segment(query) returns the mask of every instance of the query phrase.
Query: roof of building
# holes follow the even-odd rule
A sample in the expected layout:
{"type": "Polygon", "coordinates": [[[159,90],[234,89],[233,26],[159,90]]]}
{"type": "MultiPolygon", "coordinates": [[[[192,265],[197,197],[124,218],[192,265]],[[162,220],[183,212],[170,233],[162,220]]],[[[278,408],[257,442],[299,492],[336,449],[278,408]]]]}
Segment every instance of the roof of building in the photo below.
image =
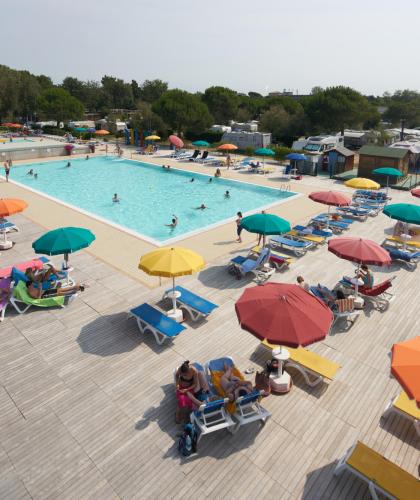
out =
{"type": "Polygon", "coordinates": [[[390,158],[399,158],[397,159],[404,158],[408,154],[408,150],[399,148],[392,148],[380,146],[370,145],[364,145],[359,151],[359,155],[365,155],[381,157],[390,158]]]}
{"type": "Polygon", "coordinates": [[[354,152],[347,148],[343,146],[339,145],[339,146],[333,148],[328,151],[336,151],[343,156],[348,157],[354,156],[355,154],[354,152]]]}

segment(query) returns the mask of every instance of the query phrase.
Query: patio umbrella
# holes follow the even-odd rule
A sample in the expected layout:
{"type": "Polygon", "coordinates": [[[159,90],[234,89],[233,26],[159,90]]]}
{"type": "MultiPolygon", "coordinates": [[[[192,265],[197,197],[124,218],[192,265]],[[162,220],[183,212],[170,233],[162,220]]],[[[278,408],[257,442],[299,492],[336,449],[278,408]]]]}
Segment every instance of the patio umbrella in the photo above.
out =
{"type": "MultiPolygon", "coordinates": [[[[28,205],[26,202],[20,199],[7,198],[3,199],[0,199],[0,219],[19,212],[23,211],[28,205]]],[[[8,249],[12,247],[13,243],[7,239],[7,233],[6,229],[1,231],[3,235],[3,241],[0,245],[0,249],[8,249]]]]}
{"type": "Polygon", "coordinates": [[[255,154],[263,157],[263,170],[265,166],[265,157],[272,156],[276,155],[274,154],[276,153],[272,150],[268,148],[260,148],[254,151],[255,154]]]}
{"type": "Polygon", "coordinates": [[[236,313],[242,328],[262,340],[266,339],[269,343],[294,347],[305,346],[324,339],[329,332],[333,319],[333,313],[323,302],[296,285],[281,283],[269,283],[261,286],[247,288],[235,305],[236,313]]]}
{"type": "Polygon", "coordinates": [[[384,168],[379,168],[375,169],[372,173],[379,175],[382,175],[387,177],[386,190],[387,195],[388,193],[389,181],[389,177],[402,177],[403,175],[404,174],[397,169],[388,167],[382,167],[384,168]]]}
{"type": "Polygon", "coordinates": [[[110,133],[109,131],[101,129],[102,130],[97,130],[95,131],[95,135],[100,135],[104,136],[105,135],[109,135],[110,133]]]}
{"type": "Polygon", "coordinates": [[[233,151],[238,149],[239,148],[235,145],[231,144],[222,144],[216,149],[224,151],[233,151]]]}
{"type": "Polygon", "coordinates": [[[383,211],[390,218],[402,221],[406,223],[410,223],[420,225],[420,206],[412,204],[404,203],[400,203],[396,204],[392,204],[385,207],[383,211]]]}
{"type": "Polygon", "coordinates": [[[88,229],[76,227],[64,227],[49,231],[32,243],[32,247],[37,254],[56,255],[64,254],[65,265],[65,269],[69,269],[68,260],[68,255],[89,246],[96,238],[94,234],[88,229]]]}
{"type": "Polygon", "coordinates": [[[145,140],[153,141],[157,141],[161,139],[159,136],[155,135],[152,135],[145,137],[145,140]]]}
{"type": "Polygon", "coordinates": [[[391,372],[398,381],[410,399],[415,399],[418,408],[420,408],[420,336],[419,336],[407,341],[393,345],[392,350],[391,372]]]}
{"type": "Polygon", "coordinates": [[[416,189],[412,189],[411,192],[412,196],[420,198],[420,188],[414,188],[416,189]]]}
{"type": "Polygon", "coordinates": [[[380,187],[380,185],[374,181],[370,179],[358,177],[349,180],[344,183],[347,186],[356,189],[374,190],[378,190],[380,187]]]}
{"type": "Polygon", "coordinates": [[[297,153],[290,153],[286,155],[285,158],[289,160],[296,161],[307,160],[307,156],[303,154],[297,153]]]}
{"type": "Polygon", "coordinates": [[[263,235],[264,239],[263,243],[265,246],[265,235],[278,235],[283,234],[291,230],[290,224],[287,220],[283,219],[276,215],[272,214],[258,213],[243,218],[241,222],[241,227],[249,232],[263,235]]]}
{"type": "Polygon", "coordinates": [[[175,277],[185,275],[189,275],[200,270],[204,267],[205,263],[202,257],[192,250],[182,247],[164,247],[143,255],[140,260],[138,267],[149,275],[163,277],[171,277],[173,284],[171,297],[173,302],[173,311],[176,311],[176,299],[179,295],[175,289],[175,277]]]}
{"type": "Polygon", "coordinates": [[[314,201],[320,203],[324,204],[328,206],[328,210],[327,227],[329,227],[329,220],[330,206],[347,206],[351,203],[351,199],[339,192],[331,191],[320,191],[316,192],[309,193],[309,198],[314,201]]]}
{"type": "Polygon", "coordinates": [[[199,147],[209,147],[210,145],[211,144],[206,141],[202,140],[200,140],[192,142],[192,145],[199,147]]]}
{"type": "Polygon", "coordinates": [[[178,136],[174,135],[170,135],[169,138],[170,143],[174,145],[177,148],[182,148],[184,145],[184,143],[178,136]]]}
{"type": "Polygon", "coordinates": [[[84,127],[77,127],[73,129],[74,131],[79,132],[84,132],[88,131],[88,129],[84,127]]]}

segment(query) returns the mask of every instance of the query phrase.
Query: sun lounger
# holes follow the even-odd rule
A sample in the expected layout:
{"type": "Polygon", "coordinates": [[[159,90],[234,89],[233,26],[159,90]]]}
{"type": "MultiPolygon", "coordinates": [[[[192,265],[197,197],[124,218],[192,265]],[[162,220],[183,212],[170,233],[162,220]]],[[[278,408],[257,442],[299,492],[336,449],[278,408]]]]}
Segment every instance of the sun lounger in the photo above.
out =
{"type": "Polygon", "coordinates": [[[19,281],[19,282],[13,289],[12,295],[10,298],[10,303],[16,310],[20,314],[25,313],[31,306],[40,307],[64,307],[65,296],[55,296],[37,299],[32,298],[28,293],[26,285],[23,281],[19,281]]]}
{"type": "MultiPolygon", "coordinates": [[[[240,397],[233,403],[228,403],[228,408],[237,423],[236,428],[232,431],[235,432],[242,426],[257,421],[264,425],[271,414],[259,404],[261,397],[261,392],[256,390],[248,394],[240,397]]],[[[211,381],[217,392],[221,397],[226,397],[220,382],[221,376],[223,375],[225,365],[232,366],[234,375],[243,380],[243,376],[235,366],[232,357],[225,357],[209,361],[206,365],[207,378],[211,381]]]]}
{"type": "Polygon", "coordinates": [[[410,400],[405,392],[401,391],[399,395],[398,395],[389,402],[382,416],[383,418],[387,418],[390,414],[395,413],[400,415],[413,421],[414,426],[417,433],[420,438],[420,410],[414,400],[410,400]]]}
{"type": "Polygon", "coordinates": [[[193,161],[198,158],[201,154],[200,150],[194,150],[193,154],[188,156],[183,156],[185,157],[181,158],[181,162],[183,160],[193,161]]]}
{"type": "Polygon", "coordinates": [[[6,232],[6,233],[11,231],[20,232],[20,230],[15,224],[11,222],[6,219],[0,219],[0,232],[6,232]]]}
{"type": "Polygon", "coordinates": [[[293,229],[288,234],[299,237],[301,239],[311,242],[315,245],[321,245],[325,244],[326,240],[326,238],[321,236],[318,236],[293,229]]]}
{"type": "MultiPolygon", "coordinates": [[[[269,261],[275,268],[278,271],[289,268],[290,264],[294,263],[294,259],[291,257],[274,249],[270,249],[269,261]]],[[[251,252],[258,254],[261,252],[261,247],[257,245],[251,249],[251,252]]]]}
{"type": "MultiPolygon", "coordinates": [[[[331,221],[336,221],[335,216],[337,214],[329,213],[322,213],[317,216],[325,219],[325,220],[329,219],[331,221]]],[[[355,221],[352,219],[343,217],[342,215],[338,215],[339,219],[338,222],[341,222],[346,224],[349,225],[353,224],[355,221]]]]}
{"type": "Polygon", "coordinates": [[[201,158],[200,157],[196,159],[190,159],[190,161],[204,162],[208,157],[209,153],[208,151],[203,151],[201,158]]]}
{"type": "Polygon", "coordinates": [[[386,193],[382,191],[364,190],[356,190],[353,196],[357,196],[369,198],[380,200],[391,200],[391,196],[390,198],[386,193]]]}
{"type": "Polygon", "coordinates": [[[364,286],[359,287],[358,290],[359,294],[363,297],[370,300],[376,305],[377,305],[379,310],[383,310],[387,308],[390,302],[394,300],[395,295],[388,291],[392,285],[392,281],[397,277],[393,275],[393,277],[373,286],[372,288],[368,288],[364,286]]]}
{"type": "MultiPolygon", "coordinates": [[[[176,286],[174,290],[180,294],[176,299],[177,303],[181,309],[185,309],[189,314],[192,320],[195,321],[199,320],[201,318],[206,318],[212,311],[218,307],[217,305],[208,301],[188,290],[180,286],[176,286]]],[[[165,292],[163,297],[164,299],[168,297],[168,294],[172,292],[172,289],[170,289],[165,292]]]]}
{"type": "Polygon", "coordinates": [[[330,229],[334,232],[341,232],[345,230],[349,229],[349,224],[345,223],[341,221],[331,220],[329,220],[325,217],[319,216],[315,216],[312,220],[322,225],[326,228],[330,229]]]}
{"type": "Polygon", "coordinates": [[[3,278],[1,279],[0,280],[0,290],[1,294],[0,299],[0,322],[4,320],[6,309],[9,302],[10,297],[11,293],[11,279],[9,278],[3,278]]]}
{"type": "Polygon", "coordinates": [[[340,319],[345,318],[347,325],[348,330],[361,314],[362,310],[355,310],[354,305],[354,298],[338,299],[336,298],[336,294],[325,286],[318,285],[318,286],[310,286],[310,292],[329,306],[334,315],[334,320],[333,324],[340,319]]]}
{"type": "Polygon", "coordinates": [[[291,235],[285,235],[279,236],[272,236],[270,239],[270,243],[273,247],[277,248],[277,247],[286,249],[291,251],[298,257],[302,256],[306,254],[307,250],[314,247],[313,243],[291,235]]]}
{"type": "Polygon", "coordinates": [[[254,274],[258,283],[262,283],[268,280],[275,272],[275,268],[270,266],[269,263],[270,249],[265,248],[257,255],[251,254],[245,257],[240,255],[233,258],[230,262],[228,268],[229,272],[236,275],[239,278],[244,277],[248,272],[254,274]]]}
{"type": "Polygon", "coordinates": [[[413,248],[420,249],[420,242],[411,240],[406,241],[399,237],[395,236],[387,236],[384,241],[382,245],[390,244],[394,244],[395,246],[399,247],[404,245],[409,248],[413,248]]]}
{"type": "Polygon", "coordinates": [[[369,447],[358,441],[346,454],[338,463],[334,471],[335,476],[346,470],[368,483],[369,487],[369,492],[374,500],[378,500],[378,493],[382,494],[391,499],[406,500],[413,500],[420,497],[420,480],[416,478],[369,447]]]}
{"type": "Polygon", "coordinates": [[[361,221],[366,221],[371,211],[363,208],[359,208],[350,206],[346,207],[337,207],[336,211],[337,211],[338,215],[342,215],[340,216],[346,215],[354,218],[361,221]]]}
{"type": "Polygon", "coordinates": [[[35,259],[18,264],[10,266],[0,269],[0,278],[4,278],[11,277],[12,270],[14,267],[18,269],[23,272],[30,268],[33,268],[37,270],[42,269],[43,265],[50,261],[45,257],[41,257],[35,259]]]}
{"type": "Polygon", "coordinates": [[[143,333],[149,332],[153,334],[158,345],[162,345],[167,339],[172,340],[186,328],[182,325],[181,325],[160,311],[146,303],[130,310],[129,315],[135,318],[137,322],[139,330],[143,333]]]}
{"type": "MultiPolygon", "coordinates": [[[[295,348],[286,347],[290,354],[290,358],[285,363],[286,367],[294,368],[302,374],[306,382],[310,387],[314,387],[326,380],[332,381],[341,366],[339,364],[329,360],[320,355],[301,347],[295,348]]],[[[280,347],[265,341],[260,342],[262,346],[271,350],[280,347]]]]}
{"type": "Polygon", "coordinates": [[[300,232],[304,232],[306,234],[311,234],[317,236],[321,236],[327,238],[332,236],[333,232],[332,231],[328,231],[324,229],[317,229],[306,226],[301,225],[297,225],[293,227],[293,229],[300,232]]]}
{"type": "Polygon", "coordinates": [[[420,258],[420,251],[414,252],[406,251],[394,247],[384,246],[384,247],[388,252],[393,262],[398,261],[404,262],[410,269],[415,269],[420,258]]]}

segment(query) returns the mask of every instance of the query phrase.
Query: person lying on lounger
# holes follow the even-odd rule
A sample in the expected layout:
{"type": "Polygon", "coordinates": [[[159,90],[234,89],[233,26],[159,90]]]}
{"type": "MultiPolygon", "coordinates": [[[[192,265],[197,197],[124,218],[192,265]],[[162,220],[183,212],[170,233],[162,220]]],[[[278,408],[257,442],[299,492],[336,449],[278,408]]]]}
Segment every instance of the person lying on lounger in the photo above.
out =
{"type": "Polygon", "coordinates": [[[202,404],[201,398],[203,394],[209,393],[209,387],[204,375],[200,372],[187,360],[179,368],[176,373],[176,397],[177,401],[176,418],[176,422],[180,423],[185,415],[186,411],[188,413],[202,404]]]}
{"type": "Polygon", "coordinates": [[[242,380],[233,374],[233,367],[225,364],[224,367],[224,373],[220,380],[221,386],[229,400],[232,401],[236,400],[239,396],[244,396],[252,392],[253,386],[251,382],[249,381],[242,380]]]}
{"type": "Polygon", "coordinates": [[[32,298],[37,299],[45,297],[70,295],[76,293],[79,291],[84,291],[86,286],[78,283],[78,284],[71,286],[64,286],[59,282],[55,283],[47,279],[52,275],[48,273],[59,273],[51,265],[51,268],[39,276],[32,273],[27,274],[28,280],[26,284],[28,293],[32,298]],[[34,279],[30,279],[31,275],[34,279]]]}

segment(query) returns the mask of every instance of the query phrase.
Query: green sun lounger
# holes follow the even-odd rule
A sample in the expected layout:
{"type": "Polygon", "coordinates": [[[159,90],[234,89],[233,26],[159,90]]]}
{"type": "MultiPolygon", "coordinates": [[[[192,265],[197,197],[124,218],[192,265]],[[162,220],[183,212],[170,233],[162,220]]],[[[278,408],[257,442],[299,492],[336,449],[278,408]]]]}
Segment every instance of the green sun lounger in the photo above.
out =
{"type": "Polygon", "coordinates": [[[25,313],[31,306],[42,307],[64,307],[65,296],[56,296],[44,298],[36,299],[32,298],[29,294],[27,290],[26,284],[22,281],[20,281],[13,290],[13,293],[10,299],[10,302],[19,314],[25,313]]]}

